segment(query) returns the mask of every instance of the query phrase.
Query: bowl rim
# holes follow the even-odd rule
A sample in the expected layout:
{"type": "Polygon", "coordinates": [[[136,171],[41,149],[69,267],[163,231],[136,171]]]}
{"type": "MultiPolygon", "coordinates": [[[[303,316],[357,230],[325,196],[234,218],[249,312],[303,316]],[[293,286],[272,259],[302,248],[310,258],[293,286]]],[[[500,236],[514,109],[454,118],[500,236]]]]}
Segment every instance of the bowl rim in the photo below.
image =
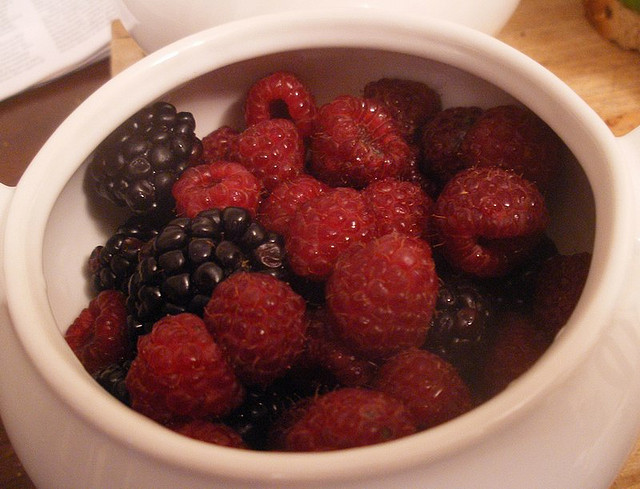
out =
{"type": "Polygon", "coordinates": [[[598,305],[582,299],[570,323],[575,324],[589,317],[590,325],[581,326],[579,336],[570,327],[550,349],[558,353],[546,355],[504,392],[463,416],[427,431],[384,444],[317,454],[265,453],[207,445],[172,433],[115,401],[71,361],[68,348],[57,331],[48,303],[42,268],[42,244],[49,213],[60,191],[95,145],[102,139],[106,128],[113,128],[134,111],[176,87],[204,73],[238,61],[293,49],[346,47],[379,49],[421,56],[460,68],[488,81],[533,107],[542,97],[550,101],[540,114],[561,135],[563,121],[590,135],[607,161],[620,160],[614,138],[599,117],[565,84],[534,61],[492,37],[449,22],[388,13],[343,11],[309,14],[302,12],[242,20],[197,33],[154,52],[105,84],[75,110],[44,145],[22,177],[11,200],[5,230],[4,263],[7,287],[7,299],[14,329],[30,359],[46,383],[77,416],[125,446],[134,448],[163,463],[201,473],[246,480],[330,480],[393,472],[420,463],[437,460],[479,442],[485,434],[505,428],[535,406],[553,386],[561,383],[577,368],[594,345],[611,310],[615,307],[619,283],[631,256],[631,239],[624,239],[632,222],[631,195],[623,165],[609,165],[603,169],[616,195],[606,196],[594,187],[598,216],[609,223],[609,233],[597,233],[594,251],[595,271],[590,274],[583,297],[598,296],[598,305]],[[61,141],[81,129],[84,137],[76,149],[83,157],[50,171],[51,163],[65,153],[61,141]],[[127,93],[130,103],[105,105],[102,100],[117,100],[122,93],[127,93]],[[99,124],[87,125],[97,114],[102,119],[99,124]],[[480,54],[485,62],[472,64],[472,60],[480,54]],[[145,82],[152,78],[156,81],[152,90],[145,82]],[[26,304],[23,297],[34,297],[34,302],[26,304]],[[561,121],[551,108],[565,115],[561,121]],[[42,325],[34,335],[32,324],[42,325]]]}

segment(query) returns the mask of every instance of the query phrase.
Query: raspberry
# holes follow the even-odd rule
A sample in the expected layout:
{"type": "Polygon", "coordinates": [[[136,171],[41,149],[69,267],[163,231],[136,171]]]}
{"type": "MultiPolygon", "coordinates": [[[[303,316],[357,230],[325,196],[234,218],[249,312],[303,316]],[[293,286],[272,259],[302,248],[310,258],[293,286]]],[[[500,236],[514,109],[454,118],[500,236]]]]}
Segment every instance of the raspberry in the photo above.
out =
{"type": "MultiPolygon", "coordinates": [[[[266,443],[266,447],[271,450],[282,451],[287,450],[286,445],[286,437],[291,427],[301,419],[306,413],[307,408],[317,397],[317,395],[311,395],[294,402],[288,407],[278,414],[266,431],[267,436],[266,443]]],[[[330,390],[322,394],[332,391],[330,390]]]]}
{"type": "Polygon", "coordinates": [[[293,73],[278,71],[259,80],[252,85],[248,92],[244,108],[246,125],[250,126],[266,120],[278,118],[291,119],[295,124],[304,139],[312,133],[314,119],[317,109],[313,95],[301,80],[293,73]]]}
{"type": "Polygon", "coordinates": [[[516,312],[504,312],[498,320],[496,335],[487,351],[482,369],[479,378],[479,389],[487,399],[492,397],[505,389],[510,383],[528,370],[541,356],[546,350],[550,343],[550,339],[546,333],[535,327],[530,316],[516,312]]]}
{"type": "Polygon", "coordinates": [[[327,370],[340,386],[354,387],[367,385],[373,377],[377,367],[375,363],[361,357],[352,351],[340,340],[333,334],[334,320],[326,310],[321,309],[309,312],[309,325],[307,331],[307,340],[304,353],[299,363],[308,369],[327,370]]]}
{"type": "Polygon", "coordinates": [[[375,359],[389,356],[405,348],[413,346],[419,347],[424,343],[435,306],[438,282],[429,244],[420,239],[397,234],[389,234],[346,252],[339,258],[326,285],[326,295],[328,308],[336,320],[335,327],[336,334],[347,345],[367,358],[375,359]]]}
{"type": "Polygon", "coordinates": [[[130,315],[128,319],[129,325],[138,334],[148,333],[153,323],[165,315],[186,312],[201,315],[214,289],[219,283],[238,270],[258,271],[282,277],[288,275],[284,263],[284,246],[280,236],[266,231],[257,223],[252,220],[250,214],[244,208],[228,207],[222,210],[216,209],[201,212],[194,218],[176,218],[163,227],[141,255],[135,272],[129,282],[128,310],[130,315]]]}
{"type": "Polygon", "coordinates": [[[537,185],[543,191],[549,188],[558,172],[562,150],[562,143],[555,133],[536,115],[530,110],[514,105],[505,105],[487,109],[468,130],[460,146],[460,154],[468,167],[479,166],[477,167],[496,166],[512,170],[537,185]]]}
{"type": "Polygon", "coordinates": [[[150,106],[142,109],[122,124],[96,148],[90,158],[88,175],[96,189],[98,194],[119,206],[126,207],[136,213],[145,213],[160,209],[172,209],[174,204],[171,192],[172,185],[185,168],[200,161],[202,150],[202,143],[195,135],[195,120],[190,112],[177,112],[174,106],[165,102],[157,102],[150,106]]]}
{"type": "Polygon", "coordinates": [[[223,161],[213,163],[198,165],[187,169],[173,186],[172,190],[176,203],[176,211],[178,215],[192,218],[202,211],[214,208],[223,208],[231,206],[242,207],[248,210],[252,216],[256,214],[262,191],[261,183],[254,175],[239,163],[223,161]]]}
{"type": "Polygon", "coordinates": [[[283,375],[301,353],[304,345],[307,322],[305,315],[306,306],[304,300],[292,290],[288,284],[269,275],[245,272],[237,272],[215,288],[204,312],[204,318],[210,332],[225,351],[239,377],[247,384],[266,384],[283,375]]]}
{"type": "Polygon", "coordinates": [[[212,131],[202,138],[202,157],[203,163],[215,163],[219,161],[234,161],[237,150],[237,140],[240,132],[228,126],[222,126],[212,131]]]}
{"type": "Polygon", "coordinates": [[[409,236],[426,238],[430,235],[429,222],[433,202],[417,184],[402,181],[391,178],[373,182],[361,192],[374,218],[376,230],[375,235],[379,237],[395,231],[409,236]]]}
{"type": "Polygon", "coordinates": [[[395,121],[382,104],[372,99],[367,99],[344,95],[320,107],[316,119],[315,130],[311,138],[311,171],[316,177],[332,186],[348,186],[361,189],[375,180],[387,177],[398,177],[407,172],[412,163],[414,154],[398,128],[395,121]]]}
{"type": "Polygon", "coordinates": [[[430,175],[425,174],[420,167],[420,150],[418,146],[412,145],[411,148],[414,154],[414,155],[410,164],[401,174],[398,179],[402,181],[410,182],[419,186],[430,199],[435,200],[441,189],[441,185],[430,175]]]}
{"type": "Polygon", "coordinates": [[[296,416],[298,420],[291,425],[283,436],[285,451],[323,451],[371,445],[392,440],[415,433],[416,427],[410,414],[400,401],[382,392],[360,388],[342,388],[317,397],[310,402],[296,416]]]}
{"type": "Polygon", "coordinates": [[[465,169],[447,183],[435,203],[432,219],[432,224],[442,242],[441,250],[450,263],[464,272],[483,277],[502,276],[524,259],[540,240],[548,221],[548,215],[544,199],[535,185],[512,172],[495,167],[465,169]]]}
{"type": "Polygon", "coordinates": [[[461,277],[447,277],[442,280],[439,288],[435,311],[424,348],[439,355],[450,363],[467,379],[474,375],[477,370],[487,346],[488,339],[493,331],[492,327],[495,314],[493,310],[493,305],[489,295],[477,285],[470,281],[461,277]]]}
{"type": "Polygon", "coordinates": [[[265,228],[284,236],[287,234],[290,222],[294,215],[296,210],[304,203],[321,194],[330,188],[326,185],[308,174],[303,174],[289,181],[283,182],[276,186],[269,196],[262,201],[258,209],[258,220],[265,228]]]}
{"type": "Polygon", "coordinates": [[[383,78],[378,80],[367,83],[364,88],[364,97],[374,99],[383,104],[389,113],[394,117],[401,132],[408,142],[415,142],[422,126],[436,113],[441,110],[441,100],[439,94],[424,83],[410,80],[393,78],[383,78]]]}
{"type": "Polygon", "coordinates": [[[109,289],[117,289],[126,294],[128,290],[128,282],[136,267],[138,260],[138,254],[140,250],[147,241],[157,234],[157,224],[149,220],[141,220],[139,215],[135,215],[118,228],[114,234],[108,238],[105,244],[96,246],[90,255],[88,265],[92,280],[93,289],[97,292],[109,289]]]}
{"type": "Polygon", "coordinates": [[[192,314],[185,313],[173,316],[166,316],[153,325],[152,333],[138,338],[138,354],[132,363],[126,378],[126,384],[130,394],[132,408],[158,422],[167,422],[183,418],[198,418],[224,416],[242,402],[244,392],[222,350],[212,338],[201,318],[192,314]]]}
{"type": "Polygon", "coordinates": [[[439,356],[428,351],[415,348],[410,348],[395,355],[386,361],[381,367],[373,383],[374,388],[394,397],[403,403],[413,416],[418,429],[424,429],[432,427],[454,418],[470,410],[473,406],[471,392],[454,367],[439,356]]]}
{"type": "Polygon", "coordinates": [[[241,436],[232,428],[220,422],[212,422],[200,419],[196,419],[180,423],[167,425],[169,428],[178,433],[194,439],[222,446],[237,448],[247,448],[241,436]]]}
{"type": "Polygon", "coordinates": [[[536,279],[533,300],[533,310],[536,318],[553,337],[565,325],[572,313],[581,295],[588,276],[591,260],[591,254],[586,251],[569,255],[563,255],[559,254],[551,257],[543,263],[536,279]]]}
{"type": "Polygon", "coordinates": [[[289,231],[285,238],[286,248],[291,268],[297,275],[319,281],[325,280],[329,275],[338,256],[354,243],[370,241],[373,237],[375,223],[361,194],[354,189],[343,187],[324,192],[319,196],[301,205],[290,222],[289,231]]]}
{"type": "Polygon", "coordinates": [[[131,343],[126,325],[126,316],[125,297],[120,291],[112,290],[106,290],[99,293],[78,316],[69,327],[65,334],[65,340],[87,371],[92,375],[105,368],[126,358],[132,352],[131,343]]]}
{"type": "Polygon", "coordinates": [[[305,161],[305,148],[303,140],[295,124],[288,119],[269,119],[250,126],[238,136],[237,147],[238,161],[256,176],[266,190],[271,191],[280,183],[294,178],[303,173],[305,161]]]}
{"type": "Polygon", "coordinates": [[[422,153],[421,169],[428,175],[432,175],[443,184],[461,170],[467,168],[467,164],[462,159],[460,152],[460,146],[467,132],[484,111],[478,107],[470,106],[456,106],[444,110],[434,115],[423,127],[420,142],[422,153]]]}

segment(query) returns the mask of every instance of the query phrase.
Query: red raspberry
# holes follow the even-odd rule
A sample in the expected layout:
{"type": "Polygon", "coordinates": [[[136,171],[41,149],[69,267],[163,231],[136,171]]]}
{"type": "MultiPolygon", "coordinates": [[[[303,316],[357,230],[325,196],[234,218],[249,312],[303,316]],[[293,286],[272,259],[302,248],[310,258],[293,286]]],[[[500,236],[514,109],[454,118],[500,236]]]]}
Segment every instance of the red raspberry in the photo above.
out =
{"type": "Polygon", "coordinates": [[[473,406],[472,396],[469,388],[452,365],[433,353],[415,348],[410,348],[399,353],[387,360],[381,367],[373,383],[373,387],[394,397],[401,401],[414,417],[418,429],[424,429],[432,427],[454,418],[470,410],[473,406]]]}
{"type": "Polygon", "coordinates": [[[200,419],[197,419],[167,426],[174,431],[188,437],[198,440],[213,444],[235,448],[247,448],[241,436],[234,430],[230,427],[222,423],[209,421],[200,419]]]}
{"type": "Polygon", "coordinates": [[[422,150],[422,168],[425,173],[435,176],[443,184],[461,170],[467,168],[467,164],[462,159],[460,152],[460,146],[467,132],[484,111],[478,107],[470,106],[456,106],[444,110],[438,113],[429,121],[425,124],[422,130],[420,145],[422,150]]]}
{"type": "Polygon", "coordinates": [[[548,347],[550,343],[549,336],[544,332],[535,327],[531,318],[523,314],[512,312],[505,313],[498,321],[496,335],[486,354],[483,367],[480,372],[479,389],[486,398],[490,398],[502,391],[514,380],[522,375],[538,360],[548,347]]]}
{"type": "Polygon", "coordinates": [[[301,419],[306,413],[307,407],[314,401],[315,396],[311,397],[304,397],[295,401],[276,416],[267,431],[267,445],[271,450],[282,451],[286,451],[286,437],[291,427],[301,419]]]}
{"type": "Polygon", "coordinates": [[[410,164],[402,173],[398,178],[400,180],[410,182],[419,186],[430,199],[435,200],[441,189],[441,185],[430,175],[425,174],[420,167],[420,150],[418,146],[412,145],[411,148],[414,154],[414,155],[410,164]]]}
{"type": "Polygon", "coordinates": [[[236,145],[239,134],[238,131],[228,126],[221,126],[208,134],[202,138],[203,151],[202,154],[203,163],[214,163],[220,161],[225,161],[234,160],[237,153],[236,145]]]}
{"type": "Polygon", "coordinates": [[[375,180],[387,177],[398,177],[409,170],[414,154],[402,135],[395,122],[381,103],[374,100],[343,95],[320,107],[311,141],[311,171],[320,179],[333,186],[349,186],[361,189],[375,180]]]}
{"type": "Polygon", "coordinates": [[[127,313],[125,296],[121,292],[108,289],[99,293],[79,315],[69,327],[65,334],[65,339],[86,370],[92,375],[103,369],[124,359],[131,353],[132,347],[126,324],[127,313]]]}
{"type": "Polygon", "coordinates": [[[305,161],[305,149],[303,140],[297,128],[291,121],[284,119],[269,119],[250,126],[239,135],[237,143],[238,161],[249,170],[261,181],[263,186],[269,191],[273,190],[279,183],[295,178],[303,172],[305,161]]]}
{"type": "Polygon", "coordinates": [[[511,170],[538,185],[540,189],[547,190],[559,171],[562,143],[555,133],[536,115],[530,110],[514,105],[506,105],[487,109],[468,130],[460,146],[460,153],[468,167],[479,166],[479,167],[496,166],[511,170]]]}
{"type": "Polygon", "coordinates": [[[554,255],[543,263],[536,279],[533,300],[533,308],[535,316],[541,325],[553,336],[565,325],[572,313],[581,295],[588,276],[591,260],[591,254],[587,252],[582,252],[569,255],[554,255]]]}
{"type": "Polygon", "coordinates": [[[392,178],[389,178],[372,183],[363,190],[362,194],[375,220],[376,236],[382,236],[395,231],[410,236],[427,238],[430,234],[428,225],[432,208],[434,203],[417,184],[401,181],[392,178]]]}
{"type": "Polygon", "coordinates": [[[267,384],[286,372],[303,350],[307,323],[305,313],[306,305],[304,300],[292,290],[288,284],[269,275],[250,272],[237,272],[216,287],[205,309],[204,319],[210,332],[225,351],[239,377],[248,384],[267,384]]]}
{"type": "Polygon", "coordinates": [[[289,229],[285,239],[285,247],[287,251],[291,268],[297,275],[320,281],[325,280],[330,274],[334,264],[340,254],[354,243],[370,241],[373,237],[375,224],[362,196],[357,190],[345,187],[330,190],[300,206],[290,223],[289,229]]]}
{"type": "Polygon", "coordinates": [[[459,173],[446,184],[435,204],[431,223],[442,242],[441,250],[452,265],[465,272],[484,277],[501,276],[518,264],[539,241],[548,221],[548,215],[544,199],[535,185],[512,172],[495,167],[467,169],[459,173]]]}
{"type": "Polygon", "coordinates": [[[364,88],[364,97],[374,99],[383,104],[387,110],[395,119],[401,132],[407,141],[414,142],[422,126],[436,113],[441,110],[441,99],[437,92],[422,82],[393,78],[383,78],[366,84],[364,88]]]}
{"type": "Polygon", "coordinates": [[[407,347],[422,345],[425,340],[437,298],[438,280],[429,245],[423,240],[394,233],[386,235],[367,244],[361,245],[343,254],[338,260],[326,286],[326,298],[328,307],[336,320],[336,333],[347,345],[368,358],[375,359],[389,356],[407,347]]]}
{"type": "Polygon", "coordinates": [[[244,389],[238,381],[222,350],[212,338],[201,318],[188,312],[176,315],[169,315],[155,323],[151,332],[138,338],[138,354],[132,363],[126,378],[126,385],[131,397],[132,407],[139,412],[159,422],[167,422],[181,418],[200,418],[226,415],[243,401],[244,389]]]}
{"type": "Polygon", "coordinates": [[[314,398],[302,411],[296,414],[298,420],[291,425],[283,436],[284,449],[290,451],[324,451],[370,445],[392,440],[415,433],[416,427],[410,414],[400,401],[382,392],[360,388],[342,388],[314,398]]]}
{"type": "Polygon", "coordinates": [[[280,183],[260,205],[258,211],[258,221],[267,229],[283,236],[287,235],[290,222],[296,211],[301,205],[329,189],[327,185],[311,176],[304,174],[291,180],[280,183]]]}
{"type": "Polygon", "coordinates": [[[373,377],[377,367],[374,363],[359,356],[352,351],[336,337],[332,330],[334,321],[328,312],[322,308],[309,313],[310,322],[307,331],[307,340],[304,353],[300,362],[302,367],[327,371],[335,378],[339,385],[350,387],[363,386],[368,384],[373,377]]]}
{"type": "Polygon", "coordinates": [[[301,80],[293,73],[279,71],[260,79],[250,87],[245,104],[245,119],[247,127],[269,119],[279,118],[290,119],[294,122],[303,138],[307,137],[311,134],[314,120],[317,109],[313,95],[301,80]]]}
{"type": "Polygon", "coordinates": [[[213,208],[224,208],[233,206],[245,208],[255,217],[262,192],[262,187],[258,179],[248,170],[239,163],[224,161],[190,167],[185,170],[173,187],[172,192],[176,201],[176,211],[179,216],[193,218],[201,211],[213,208]]]}

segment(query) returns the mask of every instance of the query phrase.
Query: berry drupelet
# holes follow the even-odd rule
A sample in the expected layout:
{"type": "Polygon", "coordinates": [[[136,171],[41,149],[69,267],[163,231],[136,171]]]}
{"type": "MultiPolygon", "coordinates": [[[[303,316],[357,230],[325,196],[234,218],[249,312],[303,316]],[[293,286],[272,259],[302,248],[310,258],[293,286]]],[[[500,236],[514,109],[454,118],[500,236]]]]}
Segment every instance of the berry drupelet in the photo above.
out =
{"type": "Polygon", "coordinates": [[[174,106],[165,102],[157,102],[140,110],[122,124],[98,146],[89,158],[89,167],[88,176],[98,194],[119,206],[129,208],[135,213],[143,214],[158,209],[170,209],[174,206],[171,189],[179,174],[190,164],[200,162],[202,153],[202,144],[195,134],[195,119],[190,112],[178,112],[174,106]]]}
{"type": "Polygon", "coordinates": [[[130,399],[128,390],[126,386],[125,379],[131,363],[131,360],[126,360],[124,361],[111,364],[98,371],[93,374],[93,378],[109,393],[117,399],[127,405],[130,405],[130,399]]]}
{"type": "Polygon", "coordinates": [[[448,277],[443,279],[439,287],[435,310],[424,347],[428,350],[439,355],[453,365],[463,377],[468,378],[477,370],[481,356],[486,348],[487,342],[491,333],[493,316],[493,304],[489,296],[480,287],[469,280],[459,277],[448,277]]]}
{"type": "Polygon", "coordinates": [[[240,434],[247,445],[251,448],[259,450],[270,449],[272,430],[275,424],[283,414],[287,410],[302,400],[332,390],[331,386],[322,384],[318,385],[310,382],[302,384],[286,376],[267,386],[255,386],[248,388],[243,403],[224,419],[224,422],[240,434]]]}
{"type": "Polygon", "coordinates": [[[228,207],[222,210],[212,209],[201,212],[193,218],[175,218],[162,228],[140,255],[140,259],[136,269],[130,280],[128,301],[129,325],[139,334],[148,333],[154,322],[167,314],[190,312],[201,315],[213,289],[231,274],[239,270],[264,272],[282,279],[286,274],[284,259],[284,245],[280,236],[266,231],[262,226],[253,220],[247,210],[239,207],[228,207]]]}
{"type": "Polygon", "coordinates": [[[138,253],[145,243],[156,235],[161,224],[134,215],[118,228],[115,233],[108,238],[105,243],[94,248],[89,258],[88,264],[93,290],[98,293],[103,290],[112,289],[119,290],[126,294],[128,290],[128,282],[138,263],[138,253]]]}

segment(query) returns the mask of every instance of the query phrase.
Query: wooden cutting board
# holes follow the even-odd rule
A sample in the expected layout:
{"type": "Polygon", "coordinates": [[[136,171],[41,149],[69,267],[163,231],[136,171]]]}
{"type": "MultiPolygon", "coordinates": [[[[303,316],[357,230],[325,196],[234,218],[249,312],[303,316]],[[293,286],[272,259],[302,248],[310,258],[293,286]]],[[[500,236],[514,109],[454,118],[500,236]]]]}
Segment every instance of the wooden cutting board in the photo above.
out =
{"type": "Polygon", "coordinates": [[[522,0],[521,4],[507,25],[497,37],[520,50],[556,74],[587,102],[610,126],[616,135],[621,135],[640,125],[640,53],[636,51],[626,51],[599,36],[584,17],[581,0],[522,0]]]}
{"type": "MultiPolygon", "coordinates": [[[[584,17],[581,0],[523,0],[507,25],[496,37],[525,53],[554,73],[566,83],[592,107],[609,126],[615,135],[620,136],[640,125],[640,52],[624,50],[599,36],[584,17]]],[[[118,22],[114,22],[113,29],[111,68],[112,74],[116,74],[134,62],[143,57],[144,53],[118,22]]],[[[640,447],[639,443],[610,489],[640,489],[640,447]]]]}

